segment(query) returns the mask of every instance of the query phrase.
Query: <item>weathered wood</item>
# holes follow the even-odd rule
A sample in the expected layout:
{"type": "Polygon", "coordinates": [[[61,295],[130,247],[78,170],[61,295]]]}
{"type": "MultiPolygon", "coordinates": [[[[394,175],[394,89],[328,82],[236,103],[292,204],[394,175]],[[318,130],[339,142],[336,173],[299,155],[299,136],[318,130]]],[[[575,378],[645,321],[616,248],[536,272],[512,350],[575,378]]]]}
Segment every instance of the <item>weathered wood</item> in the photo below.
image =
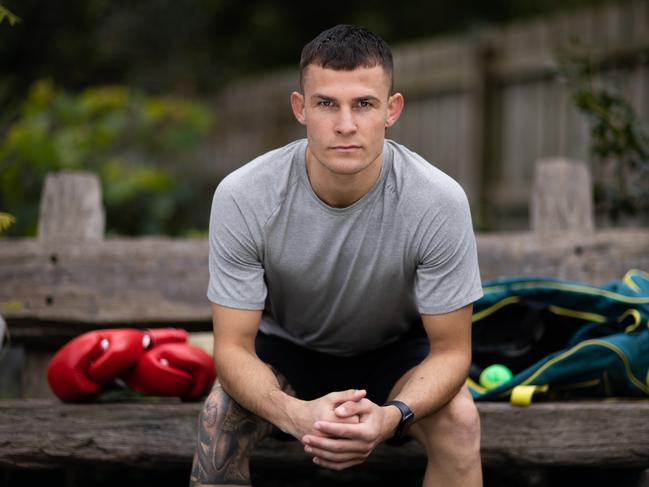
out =
{"type": "Polygon", "coordinates": [[[620,279],[630,268],[645,270],[649,269],[649,229],[605,229],[589,235],[569,234],[546,236],[538,236],[531,233],[503,234],[478,234],[478,251],[482,280],[505,276],[542,276],[569,279],[597,285],[613,279],[620,279]]]}
{"type": "MultiPolygon", "coordinates": [[[[96,463],[129,465],[143,467],[188,465],[193,454],[196,425],[200,404],[171,402],[74,405],[42,400],[20,401],[0,400],[0,467],[35,468],[96,463]]],[[[528,408],[518,408],[505,403],[480,403],[483,462],[489,466],[513,465],[542,466],[649,467],[649,401],[606,401],[601,402],[551,403],[534,404],[528,408]]],[[[253,457],[256,462],[306,464],[310,462],[298,442],[267,439],[257,448],[253,457]]],[[[397,461],[423,462],[423,451],[414,441],[398,448],[381,445],[368,460],[373,465],[393,464],[397,461]]]]}
{"type": "Polygon", "coordinates": [[[532,232],[540,236],[554,236],[567,233],[578,233],[582,236],[590,234],[594,231],[593,193],[590,171],[584,162],[564,159],[546,159],[537,161],[535,168],[532,197],[530,207],[531,226],[532,232]]]}
{"type": "Polygon", "coordinates": [[[520,408],[503,404],[481,404],[482,418],[482,450],[485,463],[491,465],[523,464],[546,465],[577,465],[599,467],[603,466],[630,467],[649,467],[649,426],[641,419],[649,413],[649,401],[630,401],[626,402],[602,401],[600,402],[550,403],[533,405],[529,408],[520,408]]]}
{"type": "Polygon", "coordinates": [[[94,242],[45,243],[29,239],[7,240],[0,247],[0,311],[12,327],[11,318],[28,318],[93,324],[143,322],[210,321],[210,308],[206,296],[208,277],[206,240],[175,240],[166,238],[111,239],[94,242]]]}
{"type": "Polygon", "coordinates": [[[45,400],[23,401],[0,401],[0,465],[33,468],[92,462],[105,462],[146,467],[158,464],[184,464],[191,456],[191,447],[199,404],[141,404],[137,403],[101,405],[65,405],[58,402],[45,400]]]}
{"type": "MultiPolygon", "coordinates": [[[[207,258],[208,248],[206,239],[180,240],[165,238],[143,238],[139,239],[117,239],[93,242],[45,243],[29,239],[5,240],[0,247],[0,311],[9,324],[12,335],[17,341],[32,332],[47,334],[47,327],[56,328],[56,322],[66,323],[59,328],[78,333],[80,329],[118,323],[166,323],[211,322],[210,306],[205,296],[208,279],[207,258]],[[45,320],[40,324],[30,320],[45,320]]],[[[482,279],[488,279],[501,276],[536,275],[573,279],[595,284],[622,277],[629,268],[649,269],[649,230],[645,229],[602,230],[592,235],[561,235],[545,239],[529,233],[513,234],[477,234],[482,279]]]]}
{"type": "Polygon", "coordinates": [[[58,173],[51,173],[47,175],[41,199],[38,229],[38,239],[42,241],[91,241],[103,239],[105,226],[105,214],[102,204],[101,187],[98,177],[92,173],[76,171],[62,171],[58,173]]]}

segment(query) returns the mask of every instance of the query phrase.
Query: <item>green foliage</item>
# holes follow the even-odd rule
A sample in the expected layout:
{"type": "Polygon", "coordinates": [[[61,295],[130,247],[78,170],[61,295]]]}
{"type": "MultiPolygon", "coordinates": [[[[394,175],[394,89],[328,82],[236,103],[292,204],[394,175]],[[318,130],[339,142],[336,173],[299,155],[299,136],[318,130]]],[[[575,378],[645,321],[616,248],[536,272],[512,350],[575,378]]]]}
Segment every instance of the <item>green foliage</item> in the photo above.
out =
{"type": "Polygon", "coordinates": [[[209,112],[199,104],[168,97],[152,97],[123,86],[106,86],[89,88],[76,95],[57,89],[51,81],[39,81],[33,85],[16,121],[10,125],[0,145],[0,208],[7,209],[17,216],[18,223],[11,231],[17,235],[35,235],[40,195],[46,173],[59,170],[85,170],[97,173],[102,182],[109,233],[136,235],[141,234],[183,234],[193,229],[183,221],[182,215],[193,203],[194,193],[187,178],[183,177],[182,164],[210,131],[213,122],[209,112]]]}
{"type": "Polygon", "coordinates": [[[591,141],[590,151],[593,157],[593,166],[595,201],[597,209],[607,215],[614,224],[626,215],[639,215],[649,211],[649,130],[636,115],[634,109],[623,96],[610,89],[599,86],[595,83],[595,67],[589,56],[589,52],[578,44],[561,55],[560,62],[563,72],[576,84],[573,96],[575,106],[589,118],[591,141]]]}
{"type": "Polygon", "coordinates": [[[1,213],[0,211],[0,233],[8,229],[11,225],[15,223],[15,218],[11,215],[7,213],[1,213]]]}
{"type": "Polygon", "coordinates": [[[5,7],[2,5],[0,5],[0,24],[6,19],[11,26],[13,26],[20,22],[21,19],[14,14],[5,7]]]}
{"type": "Polygon", "coordinates": [[[646,127],[639,121],[632,108],[624,98],[604,90],[594,90],[582,88],[575,95],[575,101],[578,108],[588,116],[591,122],[591,151],[601,165],[606,166],[600,169],[604,181],[598,181],[596,198],[615,221],[621,213],[636,214],[649,208],[649,133],[646,127]]]}

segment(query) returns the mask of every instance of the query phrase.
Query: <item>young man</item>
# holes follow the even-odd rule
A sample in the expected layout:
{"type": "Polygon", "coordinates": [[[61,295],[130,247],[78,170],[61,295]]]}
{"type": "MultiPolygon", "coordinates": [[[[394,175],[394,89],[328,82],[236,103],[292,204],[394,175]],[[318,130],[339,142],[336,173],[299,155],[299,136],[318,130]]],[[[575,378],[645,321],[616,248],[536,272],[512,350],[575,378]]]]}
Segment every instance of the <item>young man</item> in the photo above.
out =
{"type": "Polygon", "coordinates": [[[464,192],[457,183],[411,151],[385,138],[385,129],[397,121],[405,103],[401,94],[392,92],[392,54],[383,40],[359,26],[339,25],[320,34],[302,50],[300,92],[291,93],[291,106],[298,121],[306,126],[307,137],[261,156],[225,178],[215,192],[210,223],[210,281],[207,294],[213,306],[214,350],[219,379],[205,402],[200,421],[191,485],[250,485],[248,456],[257,441],[277,429],[301,441],[307,454],[321,467],[338,470],[362,463],[380,442],[410,436],[422,443],[429,457],[423,485],[481,486],[478,413],[464,384],[470,364],[472,304],[482,293],[469,208],[464,192]]]}

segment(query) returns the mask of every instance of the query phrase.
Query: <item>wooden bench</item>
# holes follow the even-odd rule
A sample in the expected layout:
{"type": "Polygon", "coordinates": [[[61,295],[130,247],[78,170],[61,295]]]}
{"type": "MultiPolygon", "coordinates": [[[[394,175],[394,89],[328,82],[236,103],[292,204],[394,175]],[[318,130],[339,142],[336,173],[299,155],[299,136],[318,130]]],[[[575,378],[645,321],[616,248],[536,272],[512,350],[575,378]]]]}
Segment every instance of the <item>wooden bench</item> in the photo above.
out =
{"type": "MultiPolygon", "coordinates": [[[[10,469],[69,467],[87,468],[92,465],[187,468],[193,454],[195,423],[200,404],[166,400],[106,404],[68,405],[54,399],[45,382],[45,367],[53,352],[70,338],[90,329],[121,326],[182,326],[191,331],[210,334],[210,306],[205,297],[207,278],[207,239],[131,238],[103,239],[103,216],[97,182],[90,175],[65,173],[49,178],[43,194],[38,239],[4,239],[0,245],[0,311],[10,327],[12,344],[25,350],[21,398],[0,401],[0,467],[10,469]]],[[[560,160],[539,162],[531,209],[533,229],[529,232],[477,235],[482,279],[518,275],[538,275],[573,279],[596,284],[619,278],[630,268],[649,269],[649,229],[594,229],[589,178],[582,165],[560,160]]],[[[638,470],[649,468],[649,401],[609,400],[599,401],[532,404],[530,408],[517,408],[504,403],[480,403],[484,465],[491,467],[511,466],[554,467],[602,467],[638,470]]],[[[259,464],[309,465],[309,459],[302,453],[298,443],[266,439],[257,450],[253,460],[259,464]]],[[[367,465],[424,464],[423,452],[413,441],[400,449],[381,445],[367,465]]]]}
{"type": "MultiPolygon", "coordinates": [[[[0,400],[0,466],[31,468],[102,463],[109,464],[154,467],[164,464],[182,466],[191,461],[194,449],[196,420],[201,404],[170,401],[74,405],[52,400],[0,400]]],[[[534,404],[524,409],[505,403],[478,403],[483,438],[481,448],[485,464],[492,466],[536,466],[649,467],[649,401],[610,400],[534,404]]],[[[256,451],[255,460],[263,462],[279,463],[310,462],[297,441],[285,441],[268,438],[256,451]]],[[[388,463],[398,454],[399,458],[423,461],[423,451],[415,441],[398,448],[382,445],[369,459],[370,464],[388,463]]]]}
{"type": "MultiPolygon", "coordinates": [[[[50,400],[0,400],[0,469],[66,469],[67,474],[111,469],[123,472],[132,469],[158,471],[185,470],[184,485],[194,449],[195,426],[200,404],[175,402],[72,405],[50,400]]],[[[598,478],[607,475],[611,483],[597,485],[648,487],[649,477],[644,470],[649,464],[649,401],[592,401],[569,403],[539,403],[523,409],[504,403],[479,403],[482,434],[481,450],[484,465],[491,470],[506,469],[520,472],[539,471],[596,469],[598,478]]],[[[253,470],[276,472],[285,469],[314,477],[313,466],[297,441],[287,442],[269,438],[263,441],[252,458],[253,470]]],[[[411,473],[412,482],[400,485],[417,485],[425,464],[424,452],[414,441],[397,448],[380,445],[361,469],[383,479],[383,471],[397,468],[411,473]]],[[[558,486],[554,480],[540,485],[537,480],[533,485],[558,486]]],[[[515,485],[529,485],[520,480],[515,485]]]]}

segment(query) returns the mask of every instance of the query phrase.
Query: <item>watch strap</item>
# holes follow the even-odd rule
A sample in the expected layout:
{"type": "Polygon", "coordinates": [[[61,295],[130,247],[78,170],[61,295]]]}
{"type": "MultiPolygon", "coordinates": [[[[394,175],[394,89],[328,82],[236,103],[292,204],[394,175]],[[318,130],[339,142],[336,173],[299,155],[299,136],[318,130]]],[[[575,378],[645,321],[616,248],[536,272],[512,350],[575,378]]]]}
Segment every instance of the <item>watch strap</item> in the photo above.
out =
{"type": "Polygon", "coordinates": [[[394,440],[398,440],[403,438],[407,426],[411,423],[414,418],[414,414],[410,408],[406,404],[401,401],[395,400],[389,400],[384,403],[383,406],[395,406],[400,410],[401,414],[401,418],[394,435],[392,438],[394,440]]]}

